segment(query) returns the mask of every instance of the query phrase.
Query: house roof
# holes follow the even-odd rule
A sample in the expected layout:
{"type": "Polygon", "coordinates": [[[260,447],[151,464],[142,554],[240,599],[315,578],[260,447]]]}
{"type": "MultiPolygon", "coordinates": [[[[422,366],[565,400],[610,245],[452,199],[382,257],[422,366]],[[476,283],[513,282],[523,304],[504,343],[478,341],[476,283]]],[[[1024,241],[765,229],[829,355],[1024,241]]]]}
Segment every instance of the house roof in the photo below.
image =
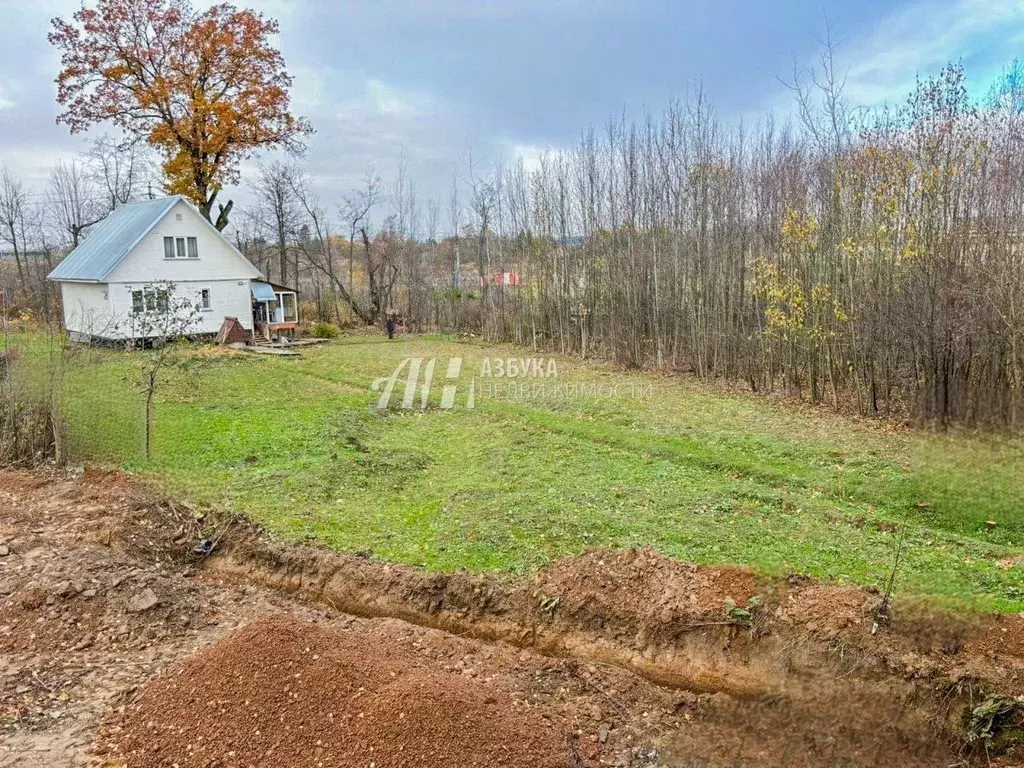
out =
{"type": "Polygon", "coordinates": [[[275,292],[285,292],[298,293],[297,289],[295,288],[267,281],[267,282],[275,292]]]}
{"type": "Polygon", "coordinates": [[[251,294],[256,301],[263,302],[277,300],[277,292],[298,294],[297,289],[273,283],[260,281],[251,281],[250,286],[251,294]]]}
{"type": "Polygon", "coordinates": [[[102,281],[181,198],[179,195],[125,204],[117,208],[105,219],[93,228],[85,240],[66,257],[47,277],[52,280],[102,281]]]}
{"type": "Polygon", "coordinates": [[[85,240],[66,257],[48,276],[49,280],[97,282],[104,281],[124,258],[160,221],[179,201],[189,206],[206,226],[215,231],[236,254],[248,264],[246,257],[204,218],[187,199],[180,195],[125,204],[117,208],[105,219],[93,228],[85,240]]]}
{"type": "Polygon", "coordinates": [[[263,302],[276,300],[276,294],[272,286],[264,282],[254,281],[250,281],[250,290],[254,299],[263,302]]]}

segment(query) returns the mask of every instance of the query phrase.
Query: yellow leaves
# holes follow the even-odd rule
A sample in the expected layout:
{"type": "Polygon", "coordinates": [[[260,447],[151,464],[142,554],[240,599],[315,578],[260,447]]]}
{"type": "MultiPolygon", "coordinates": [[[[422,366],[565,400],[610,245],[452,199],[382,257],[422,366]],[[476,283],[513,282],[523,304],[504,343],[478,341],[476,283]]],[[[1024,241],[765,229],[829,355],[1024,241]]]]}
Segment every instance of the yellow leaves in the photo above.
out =
{"type": "MultiPolygon", "coordinates": [[[[830,286],[823,284],[815,284],[812,289],[812,299],[816,306],[816,315],[823,319],[830,318],[841,324],[849,321],[849,316],[845,311],[839,299],[834,297],[830,286]]],[[[818,328],[820,338],[836,335],[834,331],[825,332],[822,326],[818,328]]]]}
{"type": "Polygon", "coordinates": [[[812,283],[807,291],[796,278],[783,277],[778,264],[759,258],[755,263],[755,275],[754,294],[765,301],[764,315],[766,323],[764,335],[788,341],[807,340],[817,343],[827,338],[835,338],[838,334],[837,325],[849,322],[850,318],[839,299],[834,296],[832,286],[825,283],[812,283]]]}
{"type": "MultiPolygon", "coordinates": [[[[129,74],[131,70],[128,66],[121,64],[115,65],[101,69],[102,76],[106,79],[111,80],[120,80],[129,74]]],[[[98,66],[99,62],[95,62],[95,65],[98,66]]]]}
{"type": "Polygon", "coordinates": [[[797,249],[804,248],[817,248],[817,237],[820,229],[820,225],[815,217],[807,215],[793,207],[788,207],[781,228],[784,246],[797,249]]]}
{"type": "Polygon", "coordinates": [[[759,285],[772,281],[778,281],[779,270],[777,265],[762,259],[758,259],[755,263],[755,283],[759,285]]]}
{"type": "Polygon", "coordinates": [[[896,258],[898,262],[909,262],[917,260],[922,255],[915,239],[905,241],[903,245],[897,253],[896,258]]]}
{"type": "Polygon", "coordinates": [[[841,256],[846,259],[855,262],[862,257],[862,253],[863,247],[857,239],[851,236],[846,236],[838,245],[838,250],[841,256]]]}
{"type": "Polygon", "coordinates": [[[776,264],[759,259],[755,265],[755,295],[766,299],[765,318],[767,322],[767,333],[787,338],[792,333],[800,330],[804,327],[806,300],[799,283],[783,281],[780,277],[779,269],[776,264]]]}
{"type": "Polygon", "coordinates": [[[819,303],[828,299],[831,295],[831,290],[830,286],[823,284],[816,284],[812,287],[811,294],[812,300],[819,303]]]}

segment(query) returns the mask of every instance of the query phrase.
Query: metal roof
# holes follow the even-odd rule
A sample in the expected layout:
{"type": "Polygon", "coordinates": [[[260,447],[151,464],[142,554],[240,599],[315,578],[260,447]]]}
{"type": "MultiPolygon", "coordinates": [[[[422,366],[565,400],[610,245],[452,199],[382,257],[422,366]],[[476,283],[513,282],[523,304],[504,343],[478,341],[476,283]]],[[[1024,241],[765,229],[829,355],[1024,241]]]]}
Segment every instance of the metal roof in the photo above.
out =
{"type": "Polygon", "coordinates": [[[105,219],[94,227],[86,239],[65,258],[48,276],[50,280],[89,281],[103,281],[107,276],[134,247],[182,197],[172,196],[164,198],[125,204],[117,208],[105,219]]]}
{"type": "Polygon", "coordinates": [[[276,301],[276,294],[272,286],[264,282],[250,281],[250,288],[252,296],[258,301],[276,301]]]}

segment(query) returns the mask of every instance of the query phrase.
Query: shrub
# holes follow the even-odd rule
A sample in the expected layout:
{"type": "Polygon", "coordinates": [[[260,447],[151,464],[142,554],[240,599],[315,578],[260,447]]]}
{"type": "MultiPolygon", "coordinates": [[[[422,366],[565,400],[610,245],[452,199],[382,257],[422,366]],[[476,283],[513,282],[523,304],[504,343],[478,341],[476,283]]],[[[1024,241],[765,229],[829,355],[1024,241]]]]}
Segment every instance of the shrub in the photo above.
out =
{"type": "Polygon", "coordinates": [[[318,338],[335,339],[339,337],[340,333],[339,328],[333,324],[321,321],[315,323],[309,328],[308,333],[311,337],[318,338]]]}
{"type": "Polygon", "coordinates": [[[0,466],[34,466],[53,459],[62,459],[61,444],[64,431],[64,419],[59,407],[59,401],[53,389],[55,383],[48,380],[50,371],[34,371],[19,346],[0,350],[0,466]]]}

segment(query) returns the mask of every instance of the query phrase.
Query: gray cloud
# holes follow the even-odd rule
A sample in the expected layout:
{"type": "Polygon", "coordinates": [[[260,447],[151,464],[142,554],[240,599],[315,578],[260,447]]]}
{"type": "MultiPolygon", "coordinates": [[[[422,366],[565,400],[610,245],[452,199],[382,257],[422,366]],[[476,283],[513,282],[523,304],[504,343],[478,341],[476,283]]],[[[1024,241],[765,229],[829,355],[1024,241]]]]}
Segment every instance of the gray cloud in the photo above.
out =
{"type": "MultiPolygon", "coordinates": [[[[777,75],[787,72],[792,58],[811,60],[826,11],[841,33],[845,65],[851,68],[851,95],[858,99],[899,98],[913,76],[960,57],[985,74],[1002,64],[1009,44],[993,45],[993,35],[1019,43],[1024,27],[1019,3],[1008,0],[787,0],[786,4],[746,0],[679,2],[675,0],[411,0],[237,0],[281,21],[280,45],[295,80],[293,99],[296,111],[309,117],[317,130],[304,160],[324,202],[338,202],[371,164],[384,176],[392,173],[399,155],[404,153],[421,196],[446,197],[453,169],[462,167],[469,146],[482,163],[572,142],[582,129],[621,111],[659,110],[699,79],[724,116],[748,116],[785,103],[777,75]]],[[[0,120],[0,159],[38,189],[55,160],[83,148],[83,140],[54,123],[57,57],[45,41],[50,16],[71,14],[79,0],[0,0],[0,120]]],[[[244,188],[230,191],[243,206],[250,200],[244,188]]]]}

